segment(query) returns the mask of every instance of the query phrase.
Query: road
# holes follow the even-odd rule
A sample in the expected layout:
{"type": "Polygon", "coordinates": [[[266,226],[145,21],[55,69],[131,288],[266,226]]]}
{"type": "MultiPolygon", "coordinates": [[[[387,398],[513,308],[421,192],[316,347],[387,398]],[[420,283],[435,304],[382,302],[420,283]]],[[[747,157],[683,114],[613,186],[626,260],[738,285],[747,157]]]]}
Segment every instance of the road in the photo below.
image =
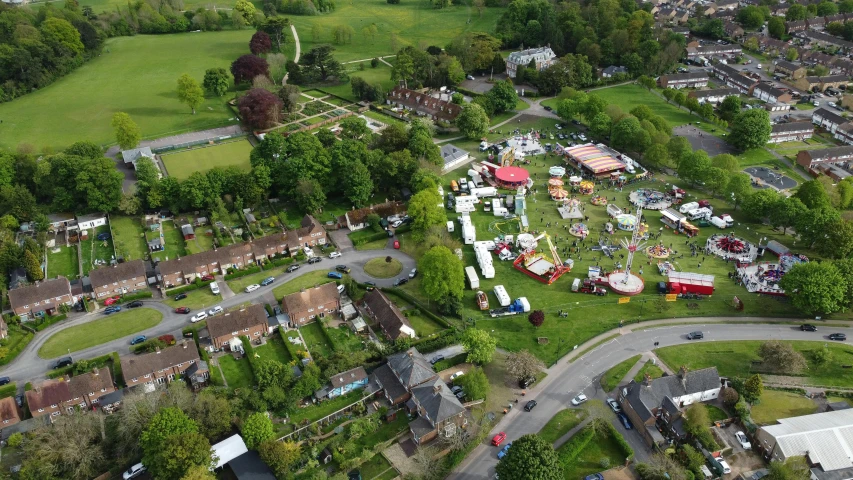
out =
{"type": "MultiPolygon", "coordinates": [[[[528,413],[517,407],[501,419],[487,438],[487,443],[494,434],[504,430],[507,434],[507,441],[511,441],[523,435],[538,432],[557,411],[570,406],[569,399],[582,392],[591,397],[604,398],[605,394],[598,383],[600,376],[610,368],[633,356],[652,349],[654,342],[660,342],[660,347],[689,343],[685,336],[689,332],[699,330],[704,331],[704,342],[724,342],[736,340],[809,340],[828,341],[826,335],[835,331],[847,333],[849,339],[853,336],[853,328],[821,328],[818,333],[803,332],[791,325],[754,324],[696,324],[679,326],[675,325],[644,329],[640,327],[608,342],[570,363],[563,359],[548,370],[548,375],[541,384],[529,390],[525,400],[534,399],[538,402],[537,408],[528,413]]],[[[455,480],[483,480],[492,478],[497,464],[496,449],[488,445],[480,445],[460,464],[448,478],[455,480]]],[[[638,434],[633,431],[625,431],[620,424],[619,429],[636,450],[641,441],[638,434]]],[[[637,455],[639,459],[648,454],[645,450],[637,455]]]]}
{"type": "MultiPolygon", "coordinates": [[[[380,287],[391,287],[395,279],[375,279],[364,273],[363,266],[371,258],[390,256],[400,261],[403,265],[401,276],[405,276],[416,264],[415,260],[396,249],[354,251],[344,253],[342,257],[332,260],[325,258],[320,262],[312,264],[303,263],[298,271],[281,274],[274,283],[250,293],[238,292],[232,297],[217,303],[225,309],[239,305],[247,301],[254,303],[266,303],[266,297],[271,297],[273,289],[308,272],[333,269],[335,265],[346,264],[352,268],[351,276],[358,281],[372,281],[380,287]]],[[[68,321],[51,326],[38,334],[13,362],[0,369],[0,373],[21,384],[42,378],[56,360],[39,358],[38,350],[50,337],[63,330],[105,317],[101,312],[91,312],[68,321]]],[[[163,313],[163,320],[156,326],[94,347],[71,353],[74,359],[92,358],[114,352],[124,355],[130,353],[129,342],[131,338],[141,334],[151,338],[166,334],[171,334],[178,338],[182,336],[182,329],[189,324],[190,315],[175,314],[167,305],[155,300],[145,300],[143,308],[153,308],[163,313]]]]}

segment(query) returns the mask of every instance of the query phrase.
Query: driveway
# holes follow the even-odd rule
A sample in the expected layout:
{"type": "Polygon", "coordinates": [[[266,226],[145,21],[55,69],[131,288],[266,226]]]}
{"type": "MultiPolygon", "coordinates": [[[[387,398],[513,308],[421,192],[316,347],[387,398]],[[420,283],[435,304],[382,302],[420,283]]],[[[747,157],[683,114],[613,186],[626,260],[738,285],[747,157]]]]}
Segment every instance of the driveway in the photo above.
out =
{"type": "Polygon", "coordinates": [[[331,238],[334,244],[338,247],[338,251],[342,253],[353,251],[355,251],[354,246],[348,234],[352,232],[347,228],[342,228],[342,229],[326,231],[331,238]]]}

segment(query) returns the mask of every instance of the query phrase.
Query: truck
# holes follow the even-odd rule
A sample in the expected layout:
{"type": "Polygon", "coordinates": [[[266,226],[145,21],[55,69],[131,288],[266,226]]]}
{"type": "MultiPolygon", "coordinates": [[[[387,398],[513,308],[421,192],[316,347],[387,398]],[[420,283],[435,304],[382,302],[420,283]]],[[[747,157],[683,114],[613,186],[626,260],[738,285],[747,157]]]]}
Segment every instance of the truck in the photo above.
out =
{"type": "Polygon", "coordinates": [[[726,226],[728,227],[732,227],[734,225],[734,221],[732,217],[728,214],[723,214],[719,216],[719,217],[726,222],[726,226]]]}
{"type": "Polygon", "coordinates": [[[503,285],[496,285],[493,290],[498,300],[499,306],[506,307],[510,305],[511,299],[503,285]]]}
{"type": "Polygon", "coordinates": [[[475,268],[472,266],[466,266],[465,271],[468,282],[471,289],[474,290],[479,288],[479,279],[476,272],[475,268]]]}
{"type": "Polygon", "coordinates": [[[452,192],[458,193],[459,191],[459,186],[456,180],[451,180],[450,184],[452,192]]]}
{"type": "Polygon", "coordinates": [[[505,307],[490,310],[489,313],[491,317],[509,316],[529,312],[531,308],[529,303],[526,297],[520,297],[511,304],[505,307]]]}
{"type": "Polygon", "coordinates": [[[667,286],[669,293],[684,294],[689,293],[705,295],[712,295],[715,289],[715,277],[711,275],[688,272],[681,272],[671,271],[668,275],[667,286]]]}
{"type": "Polygon", "coordinates": [[[573,280],[572,289],[573,292],[586,293],[598,295],[603,296],[607,294],[607,290],[601,287],[597,286],[594,279],[590,278],[586,278],[582,280],[577,278],[573,280]]]}

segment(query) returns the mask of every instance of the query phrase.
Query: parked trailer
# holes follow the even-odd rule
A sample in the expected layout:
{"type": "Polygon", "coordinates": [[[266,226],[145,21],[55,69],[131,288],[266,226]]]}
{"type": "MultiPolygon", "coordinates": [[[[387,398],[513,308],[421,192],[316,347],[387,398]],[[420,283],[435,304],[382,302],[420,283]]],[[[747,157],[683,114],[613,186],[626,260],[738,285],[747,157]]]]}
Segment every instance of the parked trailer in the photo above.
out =
{"type": "Polygon", "coordinates": [[[714,283],[716,278],[712,275],[708,275],[690,272],[679,272],[673,271],[668,274],[667,285],[670,293],[695,293],[705,295],[709,295],[713,294],[715,288],[714,283]]]}
{"type": "Polygon", "coordinates": [[[679,212],[683,214],[687,214],[686,213],[696,209],[700,207],[699,206],[698,202],[690,202],[685,204],[684,204],[679,208],[679,212]]]}
{"type": "Polygon", "coordinates": [[[511,304],[506,307],[495,309],[489,311],[491,317],[509,316],[529,312],[531,308],[529,303],[526,297],[520,297],[511,304]]]}
{"type": "Polygon", "coordinates": [[[484,187],[480,188],[473,188],[470,193],[474,196],[480,198],[495,197],[498,193],[496,187],[484,187]]]}
{"type": "Polygon", "coordinates": [[[473,244],[476,239],[476,232],[475,228],[471,222],[470,217],[466,214],[459,218],[460,219],[462,230],[462,236],[464,244],[473,244]]]}
{"type": "Polygon", "coordinates": [[[491,253],[487,248],[484,242],[474,242],[474,248],[475,254],[482,274],[484,278],[489,279],[494,278],[495,272],[493,265],[491,253]]]}
{"type": "Polygon", "coordinates": [[[472,266],[466,266],[465,269],[466,276],[470,287],[473,291],[479,288],[479,279],[476,272],[475,268],[472,266]]]}
{"type": "Polygon", "coordinates": [[[455,226],[453,221],[452,220],[447,222],[447,229],[449,233],[450,233],[454,232],[455,226]]]}
{"type": "Polygon", "coordinates": [[[498,300],[499,305],[503,307],[509,306],[511,302],[511,299],[503,285],[496,285],[493,290],[498,300]]]}

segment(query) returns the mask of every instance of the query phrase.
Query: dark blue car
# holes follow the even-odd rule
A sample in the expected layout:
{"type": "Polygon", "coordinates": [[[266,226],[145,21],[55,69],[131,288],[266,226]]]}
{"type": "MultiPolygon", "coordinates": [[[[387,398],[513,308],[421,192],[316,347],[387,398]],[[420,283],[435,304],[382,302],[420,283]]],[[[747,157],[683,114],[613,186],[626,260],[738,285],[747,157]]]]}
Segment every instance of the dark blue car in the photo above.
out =
{"type": "Polygon", "coordinates": [[[135,345],[140,344],[146,341],[147,337],[143,335],[138,335],[140,336],[135,337],[130,341],[130,345],[135,345]]]}
{"type": "Polygon", "coordinates": [[[342,279],[342,274],[337,272],[332,271],[328,273],[328,277],[331,278],[338,279],[342,279]]]}
{"type": "Polygon", "coordinates": [[[261,286],[265,286],[269,285],[274,282],[275,278],[273,277],[266,277],[260,284],[261,286]]]}
{"type": "Polygon", "coordinates": [[[628,430],[632,429],[633,427],[630,421],[627,416],[623,413],[622,413],[617,414],[617,415],[625,429],[628,430]]]}
{"type": "Polygon", "coordinates": [[[121,307],[119,306],[109,306],[111,307],[107,307],[104,311],[104,314],[109,314],[121,311],[121,307]]]}

